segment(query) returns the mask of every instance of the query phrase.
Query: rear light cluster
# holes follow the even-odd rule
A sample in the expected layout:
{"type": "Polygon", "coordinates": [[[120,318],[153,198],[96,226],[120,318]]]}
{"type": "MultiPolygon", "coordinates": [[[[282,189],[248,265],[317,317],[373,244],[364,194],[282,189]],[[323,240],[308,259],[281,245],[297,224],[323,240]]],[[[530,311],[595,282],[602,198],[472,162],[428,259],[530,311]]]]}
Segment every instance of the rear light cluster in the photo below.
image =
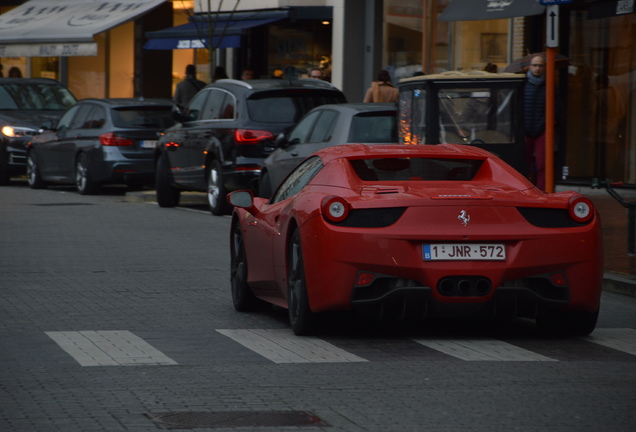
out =
{"type": "Polygon", "coordinates": [[[103,146],[130,146],[133,144],[133,140],[129,138],[125,138],[117,135],[114,133],[106,133],[99,136],[100,142],[103,146]]]}
{"type": "Polygon", "coordinates": [[[587,198],[581,196],[570,199],[569,203],[568,212],[571,219],[578,223],[584,223],[589,221],[593,217],[594,213],[594,206],[592,202],[587,198]]]}
{"type": "Polygon", "coordinates": [[[328,196],[323,199],[321,206],[322,212],[325,218],[330,221],[336,223],[341,222],[346,219],[349,213],[350,209],[348,202],[341,197],[335,196],[328,196]]]}
{"type": "Polygon", "coordinates": [[[275,138],[272,132],[268,131],[261,130],[243,129],[237,129],[234,135],[236,144],[241,145],[249,145],[258,144],[261,142],[268,140],[274,140],[275,138]]]}

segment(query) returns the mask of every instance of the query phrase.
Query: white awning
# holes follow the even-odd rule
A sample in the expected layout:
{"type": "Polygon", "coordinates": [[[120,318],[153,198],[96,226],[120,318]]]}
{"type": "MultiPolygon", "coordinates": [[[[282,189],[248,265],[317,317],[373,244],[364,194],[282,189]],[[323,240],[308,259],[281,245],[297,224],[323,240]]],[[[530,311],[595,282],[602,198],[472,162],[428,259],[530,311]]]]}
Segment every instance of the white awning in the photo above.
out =
{"type": "Polygon", "coordinates": [[[93,36],[134,19],[164,2],[166,0],[31,0],[5,13],[0,16],[0,57],[19,57],[92,56],[97,55],[97,44],[93,41],[93,36]]]}

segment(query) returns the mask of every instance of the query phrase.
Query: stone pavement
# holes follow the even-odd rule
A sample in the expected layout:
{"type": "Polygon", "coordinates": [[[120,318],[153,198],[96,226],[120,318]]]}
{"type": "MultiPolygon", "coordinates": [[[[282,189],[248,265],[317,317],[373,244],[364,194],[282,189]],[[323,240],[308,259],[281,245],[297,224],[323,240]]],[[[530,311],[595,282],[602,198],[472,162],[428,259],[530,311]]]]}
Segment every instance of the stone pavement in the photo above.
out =
{"type": "MultiPolygon", "coordinates": [[[[607,192],[604,188],[598,189],[587,187],[565,186],[557,186],[556,191],[574,190],[590,198],[601,215],[604,243],[604,290],[636,297],[636,256],[629,256],[627,239],[628,229],[628,218],[627,209],[607,192]]],[[[155,191],[143,191],[141,192],[127,193],[125,200],[131,202],[155,202],[155,191]]],[[[182,194],[182,204],[205,204],[207,198],[204,193],[188,192],[182,194]]],[[[626,202],[636,202],[636,190],[628,189],[617,189],[618,193],[623,197],[626,202]]]]}

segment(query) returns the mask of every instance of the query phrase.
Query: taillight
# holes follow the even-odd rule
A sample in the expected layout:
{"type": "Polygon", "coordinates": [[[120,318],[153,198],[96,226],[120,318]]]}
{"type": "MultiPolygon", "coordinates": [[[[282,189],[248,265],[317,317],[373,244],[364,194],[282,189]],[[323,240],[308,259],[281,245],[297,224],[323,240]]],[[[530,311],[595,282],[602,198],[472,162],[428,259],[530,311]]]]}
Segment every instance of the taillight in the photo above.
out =
{"type": "Polygon", "coordinates": [[[569,204],[568,212],[570,217],[576,222],[580,223],[584,223],[588,221],[593,217],[594,213],[594,207],[592,202],[587,198],[581,196],[570,199],[569,204]]]}
{"type": "Polygon", "coordinates": [[[100,142],[103,146],[130,146],[133,144],[133,140],[131,139],[118,136],[114,133],[106,133],[99,136],[100,142]]]}
{"type": "Polygon", "coordinates": [[[347,218],[350,209],[347,201],[340,197],[336,196],[328,196],[323,199],[321,207],[323,215],[330,221],[335,223],[341,222],[347,218]]]}
{"type": "Polygon", "coordinates": [[[268,140],[274,140],[275,138],[272,132],[268,131],[261,130],[243,129],[237,129],[235,132],[235,140],[236,144],[242,145],[246,145],[257,144],[263,141],[268,140]]]}

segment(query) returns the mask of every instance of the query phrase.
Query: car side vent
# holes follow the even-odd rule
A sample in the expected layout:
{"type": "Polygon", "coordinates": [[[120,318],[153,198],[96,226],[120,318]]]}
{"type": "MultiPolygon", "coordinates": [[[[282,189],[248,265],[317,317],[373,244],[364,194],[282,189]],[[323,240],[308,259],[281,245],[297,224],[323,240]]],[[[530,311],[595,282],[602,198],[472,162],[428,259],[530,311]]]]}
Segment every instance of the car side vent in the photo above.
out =
{"type": "Polygon", "coordinates": [[[534,208],[529,207],[518,207],[517,209],[528,222],[535,226],[543,228],[558,228],[577,227],[586,225],[590,222],[579,224],[569,217],[567,209],[534,208]]]}
{"type": "Polygon", "coordinates": [[[362,188],[362,194],[391,194],[395,194],[404,192],[404,188],[400,187],[382,186],[376,186],[372,187],[366,187],[362,188]]]}
{"type": "Polygon", "coordinates": [[[406,207],[395,207],[393,208],[354,209],[351,209],[348,216],[346,219],[339,223],[331,222],[330,223],[337,226],[357,228],[379,228],[389,226],[393,224],[404,214],[406,207]]]}

